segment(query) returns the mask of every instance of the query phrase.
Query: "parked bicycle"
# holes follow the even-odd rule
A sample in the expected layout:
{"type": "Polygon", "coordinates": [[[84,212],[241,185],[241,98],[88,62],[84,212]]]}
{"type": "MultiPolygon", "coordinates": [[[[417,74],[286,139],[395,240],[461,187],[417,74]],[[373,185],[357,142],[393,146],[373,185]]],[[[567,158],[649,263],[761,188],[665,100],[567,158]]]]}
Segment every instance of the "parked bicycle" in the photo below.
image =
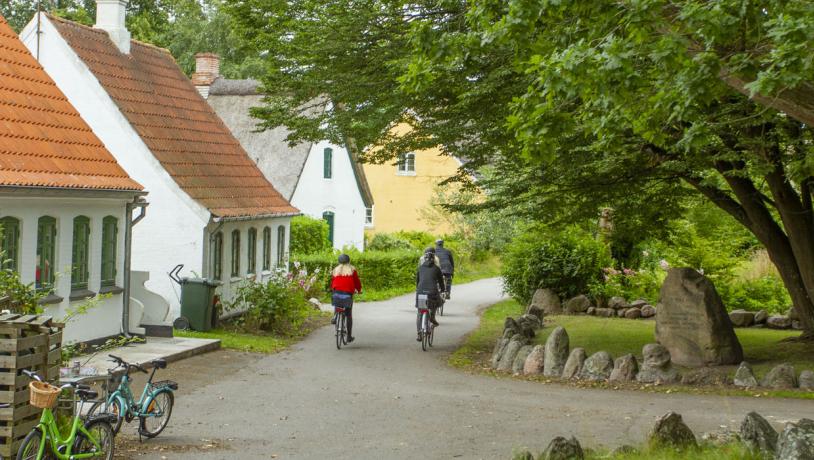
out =
{"type": "Polygon", "coordinates": [[[50,459],[67,460],[97,458],[112,460],[114,455],[114,435],[110,414],[101,413],[83,418],[81,414],[84,403],[99,396],[86,385],[72,383],[57,387],[46,382],[35,372],[23,370],[24,374],[36,381],[30,383],[31,401],[32,405],[43,409],[39,424],[24,438],[17,454],[17,460],[33,460],[50,459]],[[80,409],[73,418],[69,433],[63,437],[52,410],[60,393],[67,389],[73,389],[80,402],[80,409]]]}
{"type": "Polygon", "coordinates": [[[335,313],[336,327],[336,343],[337,349],[341,349],[342,345],[347,345],[348,341],[347,326],[347,319],[344,307],[338,306],[334,306],[335,313]]]}
{"type": "Polygon", "coordinates": [[[419,308],[418,308],[421,320],[420,321],[421,326],[419,333],[423,351],[427,351],[428,347],[432,347],[434,336],[434,326],[430,319],[430,312],[426,296],[419,295],[419,308]]]}
{"type": "Polygon", "coordinates": [[[168,380],[153,382],[154,377],[158,369],[163,369],[167,367],[167,362],[163,359],[158,359],[151,361],[153,367],[152,374],[141,365],[128,363],[121,358],[113,355],[108,356],[120,367],[124,368],[124,372],[117,387],[110,395],[107,401],[100,401],[94,404],[89,411],[90,414],[109,412],[114,415],[113,431],[116,435],[121,428],[123,421],[131,422],[135,417],[139,419],[139,435],[150,438],[158,436],[167,426],[171,416],[174,403],[174,391],[178,389],[178,383],[168,380]],[[130,387],[131,379],[129,374],[133,371],[138,371],[150,375],[138,400],[135,399],[130,387]]]}

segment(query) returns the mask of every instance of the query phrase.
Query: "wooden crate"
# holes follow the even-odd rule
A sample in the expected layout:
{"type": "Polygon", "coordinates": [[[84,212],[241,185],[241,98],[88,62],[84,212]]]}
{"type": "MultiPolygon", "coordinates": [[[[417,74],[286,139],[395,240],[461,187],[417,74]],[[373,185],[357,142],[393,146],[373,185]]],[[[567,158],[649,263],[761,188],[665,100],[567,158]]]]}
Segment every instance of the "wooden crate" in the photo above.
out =
{"type": "Polygon", "coordinates": [[[39,421],[40,410],[29,405],[29,394],[28,385],[31,379],[21,373],[23,369],[35,371],[53,383],[58,382],[61,359],[62,338],[64,325],[54,322],[50,316],[6,314],[0,316],[0,403],[11,404],[10,408],[0,409],[0,456],[8,458],[16,456],[16,451],[23,439],[39,421]]]}

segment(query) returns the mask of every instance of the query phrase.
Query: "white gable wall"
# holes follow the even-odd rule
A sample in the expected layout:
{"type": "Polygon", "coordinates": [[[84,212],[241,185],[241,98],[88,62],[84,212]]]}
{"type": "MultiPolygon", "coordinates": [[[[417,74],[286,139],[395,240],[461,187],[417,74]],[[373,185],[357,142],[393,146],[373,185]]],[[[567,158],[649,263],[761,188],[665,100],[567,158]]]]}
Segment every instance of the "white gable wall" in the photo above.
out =
{"type": "Polygon", "coordinates": [[[312,145],[302,173],[291,201],[303,214],[320,219],[325,211],[334,212],[334,247],[340,249],[346,246],[353,246],[361,250],[364,248],[365,205],[357,184],[350,157],[346,149],[323,140],[312,145]],[[332,177],[328,179],[324,178],[323,160],[325,147],[333,149],[332,160],[332,177]]]}
{"type": "Polygon", "coordinates": [[[46,16],[42,14],[39,50],[37,50],[36,16],[19,35],[21,39],[61,90],[128,174],[149,192],[147,199],[150,203],[146,217],[133,228],[132,269],[151,273],[146,287],[164,297],[176,313],[179,309],[178,288],[166,275],[176,264],[184,264],[186,270],[203,274],[204,228],[209,221],[209,212],[190,198],[174,181],[158,162],[96,78],[60,35],[46,16]]]}

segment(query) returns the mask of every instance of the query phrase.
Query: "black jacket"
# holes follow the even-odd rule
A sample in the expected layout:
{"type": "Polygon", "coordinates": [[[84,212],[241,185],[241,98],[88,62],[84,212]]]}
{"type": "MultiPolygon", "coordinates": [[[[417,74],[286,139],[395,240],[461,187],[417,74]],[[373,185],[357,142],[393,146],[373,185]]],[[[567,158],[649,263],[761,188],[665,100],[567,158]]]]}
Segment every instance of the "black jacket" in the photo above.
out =
{"type": "Polygon", "coordinates": [[[431,260],[423,260],[416,273],[416,290],[418,294],[437,295],[445,290],[445,285],[443,275],[441,269],[431,260]]]}
{"type": "Polygon", "coordinates": [[[435,251],[440,263],[440,268],[443,274],[454,274],[454,261],[452,253],[447,249],[438,245],[435,250],[435,251]]]}

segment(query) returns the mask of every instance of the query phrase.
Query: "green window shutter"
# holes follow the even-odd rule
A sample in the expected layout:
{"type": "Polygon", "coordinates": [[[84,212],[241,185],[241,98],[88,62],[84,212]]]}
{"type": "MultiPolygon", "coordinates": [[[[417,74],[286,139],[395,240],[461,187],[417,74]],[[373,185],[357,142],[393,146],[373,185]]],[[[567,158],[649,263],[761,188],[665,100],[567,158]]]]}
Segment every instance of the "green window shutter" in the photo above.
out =
{"type": "Polygon", "coordinates": [[[270,227],[265,227],[263,231],[263,270],[270,270],[271,254],[271,231],[270,227]]]}
{"type": "Polygon", "coordinates": [[[250,228],[248,232],[248,251],[247,272],[252,274],[256,274],[256,262],[257,234],[257,230],[254,228],[250,228]]]}
{"type": "Polygon", "coordinates": [[[79,216],[74,219],[73,231],[71,285],[72,290],[80,290],[88,288],[89,269],[89,259],[90,219],[84,216],[79,216]]]}
{"type": "Polygon", "coordinates": [[[57,227],[56,219],[49,216],[44,216],[39,218],[38,222],[37,245],[37,254],[35,284],[37,289],[41,289],[50,290],[53,286],[55,280],[57,227]]]}
{"type": "Polygon", "coordinates": [[[112,216],[107,216],[103,219],[102,242],[101,269],[101,286],[111,286],[115,285],[117,270],[116,259],[117,261],[117,237],[118,231],[116,218],[112,216]]]}
{"type": "Polygon", "coordinates": [[[18,271],[19,265],[20,223],[18,219],[11,217],[5,217],[0,220],[0,229],[2,232],[2,241],[0,247],[0,268],[7,270],[18,271]]]}
{"type": "Polygon", "coordinates": [[[234,230],[231,234],[231,276],[236,277],[240,276],[240,230],[234,230]]]}
{"type": "Polygon", "coordinates": [[[223,249],[223,232],[218,232],[214,237],[212,245],[213,261],[213,278],[216,280],[222,280],[223,249]]]}
{"type": "Polygon", "coordinates": [[[324,148],[324,178],[332,178],[332,148],[324,148]]]}
{"type": "Polygon", "coordinates": [[[334,242],[334,213],[329,211],[325,211],[322,216],[323,218],[328,224],[329,229],[328,238],[329,243],[333,246],[334,242]]]}
{"type": "Polygon", "coordinates": [[[286,237],[285,226],[280,225],[282,226],[278,226],[277,233],[277,266],[282,268],[285,263],[286,243],[286,237]]]}

